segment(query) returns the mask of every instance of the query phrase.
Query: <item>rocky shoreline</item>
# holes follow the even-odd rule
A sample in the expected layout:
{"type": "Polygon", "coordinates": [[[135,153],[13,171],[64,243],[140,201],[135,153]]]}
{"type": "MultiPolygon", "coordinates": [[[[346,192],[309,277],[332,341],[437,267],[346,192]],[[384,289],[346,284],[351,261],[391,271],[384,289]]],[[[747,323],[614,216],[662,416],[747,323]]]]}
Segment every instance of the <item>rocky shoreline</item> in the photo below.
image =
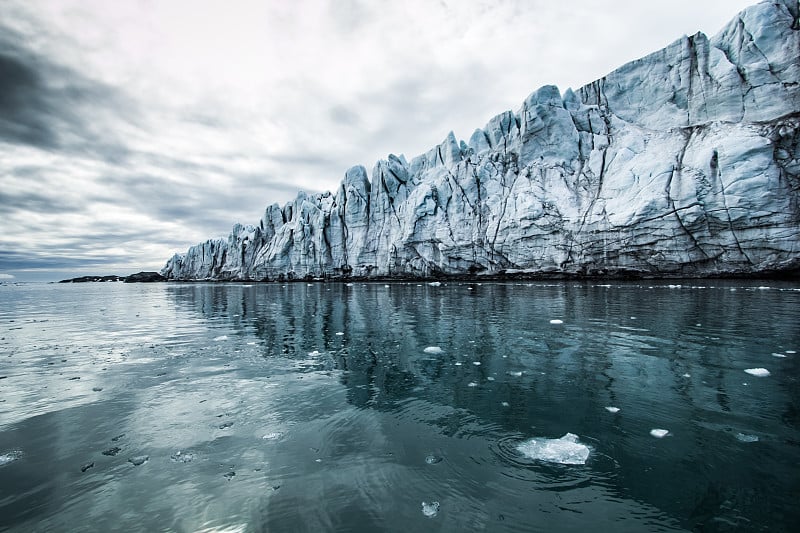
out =
{"type": "Polygon", "coordinates": [[[96,276],[84,276],[61,280],[57,283],[78,283],[101,282],[120,282],[129,283],[152,282],[162,282],[168,280],[157,272],[147,271],[143,271],[127,276],[112,275],[96,276]]]}

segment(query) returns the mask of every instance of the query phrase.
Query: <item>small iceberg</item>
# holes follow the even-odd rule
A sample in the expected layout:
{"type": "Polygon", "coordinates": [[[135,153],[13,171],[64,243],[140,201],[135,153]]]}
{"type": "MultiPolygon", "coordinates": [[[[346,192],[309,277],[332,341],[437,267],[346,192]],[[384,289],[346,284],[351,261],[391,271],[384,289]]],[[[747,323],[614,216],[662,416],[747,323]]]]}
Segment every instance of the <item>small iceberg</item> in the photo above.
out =
{"type": "MultiPolygon", "coordinates": [[[[436,287],[441,286],[441,282],[435,281],[433,282],[429,282],[427,285],[436,287]]],[[[438,503],[437,504],[438,506],[438,503]]]]}
{"type": "Polygon", "coordinates": [[[423,514],[427,517],[435,517],[438,513],[440,506],[440,502],[436,501],[429,503],[422,501],[422,510],[423,514]]]}
{"type": "Polygon", "coordinates": [[[786,358],[787,356],[785,354],[781,353],[772,353],[771,355],[778,358],[786,358]]]}
{"type": "Polygon", "coordinates": [[[553,319],[548,322],[553,325],[558,325],[563,324],[563,320],[557,319],[553,319]]]}
{"type": "Polygon", "coordinates": [[[745,369],[744,372],[757,377],[766,377],[770,375],[770,373],[767,369],[763,368],[751,368],[749,369],[745,369]]]}
{"type": "Polygon", "coordinates": [[[650,435],[656,438],[662,438],[668,435],[669,434],[669,430],[665,429],[651,429],[650,431],[650,435]]]}
{"type": "Polygon", "coordinates": [[[344,332],[336,332],[335,335],[338,336],[343,336],[344,334],[344,332]]]}
{"type": "Polygon", "coordinates": [[[546,462],[570,465],[580,465],[585,464],[590,454],[590,447],[578,441],[578,436],[571,433],[567,433],[559,439],[532,438],[517,445],[516,449],[527,458],[546,462]]]}
{"type": "Polygon", "coordinates": [[[149,460],[149,456],[147,455],[140,455],[142,456],[137,456],[129,458],[128,461],[129,462],[135,466],[139,466],[144,464],[145,463],[149,460]]]}
{"type": "Polygon", "coordinates": [[[429,354],[443,354],[444,350],[438,346],[427,346],[423,351],[424,353],[429,354]]]}
{"type": "Polygon", "coordinates": [[[190,462],[194,460],[194,453],[184,453],[180,450],[170,456],[170,461],[178,463],[186,463],[190,462]]]}
{"type": "Polygon", "coordinates": [[[222,335],[214,338],[213,337],[213,341],[223,341],[228,340],[228,339],[227,335],[222,335]]]}
{"type": "Polygon", "coordinates": [[[620,411],[620,408],[612,406],[606,406],[605,408],[608,412],[612,413],[616,413],[620,411]]]}

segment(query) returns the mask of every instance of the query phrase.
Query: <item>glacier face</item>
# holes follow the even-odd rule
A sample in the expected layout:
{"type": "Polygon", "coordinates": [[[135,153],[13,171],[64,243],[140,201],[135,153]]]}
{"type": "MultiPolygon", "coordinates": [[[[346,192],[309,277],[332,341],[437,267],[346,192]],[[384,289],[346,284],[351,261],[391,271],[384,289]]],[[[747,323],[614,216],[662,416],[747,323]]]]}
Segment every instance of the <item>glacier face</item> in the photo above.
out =
{"type": "Polygon", "coordinates": [[[393,155],[376,163],[369,178],[363,165],[349,169],[337,191],[311,195],[302,192],[285,206],[269,205],[257,226],[236,225],[227,239],[209,240],[171,258],[160,273],[172,280],[288,279],[312,276],[430,276],[444,274],[524,273],[550,275],[609,275],[698,276],[800,271],[800,11],[796,0],[766,1],[744,10],[711,40],[702,33],[680,39],[661,50],[631,63],[575,91],[546,86],[530,95],[517,113],[508,111],[493,118],[466,143],[449,134],[441,144],[410,161],[393,155]]]}

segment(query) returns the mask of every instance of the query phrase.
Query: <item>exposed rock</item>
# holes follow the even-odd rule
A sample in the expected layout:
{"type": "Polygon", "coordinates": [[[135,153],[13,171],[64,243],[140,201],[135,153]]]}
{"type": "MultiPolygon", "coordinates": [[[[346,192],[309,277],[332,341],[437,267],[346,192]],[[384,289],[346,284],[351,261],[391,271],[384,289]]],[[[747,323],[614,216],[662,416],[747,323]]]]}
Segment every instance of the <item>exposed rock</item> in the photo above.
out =
{"type": "Polygon", "coordinates": [[[370,179],[362,165],[348,170],[337,192],[308,195],[302,192],[286,206],[270,205],[257,226],[236,225],[227,239],[209,240],[171,258],[161,272],[168,280],[289,279],[307,277],[481,275],[614,275],[699,276],[800,272],[800,27],[797,0],[774,0],[745,9],[711,39],[700,33],[682,38],[663,49],[631,63],[575,91],[546,86],[530,95],[516,114],[506,110],[464,142],[449,134],[440,145],[411,160],[392,155],[374,165],[370,179]]]}
{"type": "Polygon", "coordinates": [[[145,282],[161,282],[168,280],[158,272],[153,272],[143,271],[128,276],[124,278],[124,283],[145,282]]]}

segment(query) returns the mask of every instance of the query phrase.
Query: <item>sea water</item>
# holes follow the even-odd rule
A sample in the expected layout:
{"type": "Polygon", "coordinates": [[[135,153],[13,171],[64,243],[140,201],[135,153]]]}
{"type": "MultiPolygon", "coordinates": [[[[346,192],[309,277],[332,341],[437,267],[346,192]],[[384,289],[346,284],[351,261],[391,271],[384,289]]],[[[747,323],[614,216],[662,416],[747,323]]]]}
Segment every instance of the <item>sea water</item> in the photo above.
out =
{"type": "Polygon", "coordinates": [[[0,288],[0,531],[567,531],[792,530],[800,521],[800,363],[800,285],[780,282],[511,283],[79,284],[3,284],[0,288]]]}

